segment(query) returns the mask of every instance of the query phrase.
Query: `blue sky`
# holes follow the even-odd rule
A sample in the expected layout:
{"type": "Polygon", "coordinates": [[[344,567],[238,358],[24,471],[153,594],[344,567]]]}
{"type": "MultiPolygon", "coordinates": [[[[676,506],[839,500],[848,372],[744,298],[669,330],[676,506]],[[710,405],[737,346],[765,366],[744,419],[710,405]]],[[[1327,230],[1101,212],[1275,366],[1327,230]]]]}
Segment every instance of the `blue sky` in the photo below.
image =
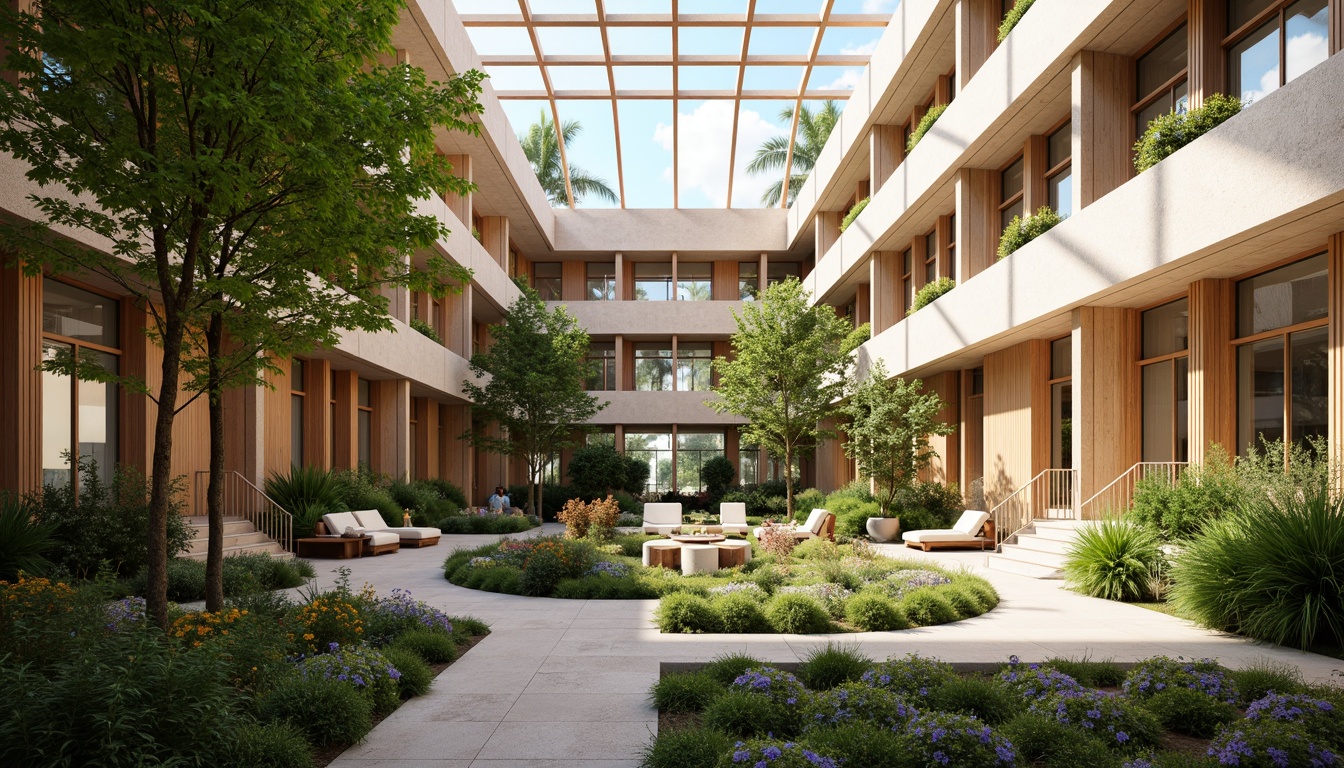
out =
{"type": "MultiPolygon", "coordinates": [[[[680,205],[687,208],[724,207],[726,200],[734,101],[680,100],[678,106],[680,205]]],[[[623,100],[618,104],[627,207],[672,207],[672,101],[623,100]]],[[[584,130],[568,150],[570,162],[618,189],[617,157],[610,100],[562,100],[557,103],[562,121],[578,120],[584,130]]],[[[779,116],[793,101],[745,100],[740,110],[733,196],[734,207],[758,207],[762,190],[779,178],[747,175],[744,169],[759,146],[772,136],[785,135],[791,126],[779,116]]],[[[680,28],[678,46],[680,54],[741,54],[743,27],[718,28],[680,28]]],[[[546,55],[602,54],[602,44],[597,28],[543,28],[538,29],[539,44],[546,55]]],[[[613,55],[672,53],[671,30],[654,27],[614,28],[608,32],[613,55]]],[[[749,54],[807,54],[816,28],[753,29],[749,54]]],[[[531,55],[531,42],[524,28],[476,28],[468,30],[481,55],[531,55]]],[[[882,32],[882,28],[827,28],[818,51],[823,54],[871,54],[882,32]]],[[[736,86],[737,66],[682,67],[677,77],[682,90],[731,90],[736,86]]],[[[618,89],[671,89],[671,66],[616,66],[613,71],[618,89]]],[[[551,67],[550,76],[556,90],[609,90],[605,67],[551,67]]],[[[803,67],[760,66],[746,68],[743,87],[796,90],[803,74],[803,67]]],[[[496,90],[544,91],[539,67],[487,67],[496,90]]],[[[517,134],[550,110],[545,100],[504,100],[503,106],[517,134]]],[[[852,89],[862,67],[816,67],[809,81],[812,88],[852,89]]],[[[716,13],[746,14],[747,0],[679,0],[679,14],[716,13]]],[[[757,0],[756,14],[819,14],[824,0],[757,0]]],[[[672,0],[605,0],[606,13],[670,13],[672,0]]],[[[594,0],[530,0],[531,13],[596,13],[594,0]]],[[[519,13],[516,0],[453,0],[459,13],[519,13]]],[[[891,13],[899,0],[836,0],[833,13],[891,13]]],[[[612,207],[600,201],[588,200],[583,207],[612,207]]]]}

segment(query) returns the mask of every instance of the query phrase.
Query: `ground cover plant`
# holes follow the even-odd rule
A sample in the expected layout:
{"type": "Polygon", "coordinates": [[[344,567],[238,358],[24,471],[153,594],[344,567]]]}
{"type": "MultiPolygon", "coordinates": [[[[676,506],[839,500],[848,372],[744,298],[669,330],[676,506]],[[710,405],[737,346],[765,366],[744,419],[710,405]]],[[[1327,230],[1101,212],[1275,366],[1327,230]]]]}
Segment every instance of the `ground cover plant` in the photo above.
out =
{"type": "Polygon", "coordinates": [[[445,579],[460,586],[502,593],[577,599],[661,599],[656,619],[664,633],[804,633],[896,630],[951,622],[980,615],[998,605],[998,595],[988,582],[971,574],[949,571],[922,563],[880,557],[862,541],[840,545],[818,538],[772,554],[753,541],[754,555],[746,565],[687,577],[677,571],[641,565],[642,544],[656,536],[620,535],[607,540],[549,537],[510,540],[453,552],[444,563],[445,579]]]}
{"type": "Polygon", "coordinates": [[[1336,707],[1342,690],[1326,686],[1295,694],[1271,694],[1233,704],[1236,674],[1208,660],[1150,659],[1124,673],[1117,664],[1084,660],[1025,665],[1014,656],[995,674],[962,672],[939,660],[912,654],[877,663],[853,649],[831,646],[814,652],[793,672],[745,656],[721,657],[697,670],[665,674],[650,690],[650,700],[660,711],[659,733],[644,749],[643,768],[727,768],[733,766],[878,766],[896,768],[1011,766],[1054,768],[1212,768],[1216,766],[1337,766],[1344,743],[1344,713],[1336,707]],[[1060,668],[1109,684],[1106,691],[1086,685],[1060,668]]]}
{"type": "Polygon", "coordinates": [[[74,585],[26,576],[0,583],[0,695],[6,703],[0,723],[0,765],[211,765],[292,767],[322,765],[359,740],[406,698],[427,692],[437,671],[488,630],[480,621],[450,617],[400,590],[387,595],[349,589],[347,571],[332,591],[312,591],[299,603],[278,592],[258,592],[232,602],[220,612],[173,610],[167,633],[147,618],[144,598],[110,599],[115,583],[109,578],[74,585]]]}

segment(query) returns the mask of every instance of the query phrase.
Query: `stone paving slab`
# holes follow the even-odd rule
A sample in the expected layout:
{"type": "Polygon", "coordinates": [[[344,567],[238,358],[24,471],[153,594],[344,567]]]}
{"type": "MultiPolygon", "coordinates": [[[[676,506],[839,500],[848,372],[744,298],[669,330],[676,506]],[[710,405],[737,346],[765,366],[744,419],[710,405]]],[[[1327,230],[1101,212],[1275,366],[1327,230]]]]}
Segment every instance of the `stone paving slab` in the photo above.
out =
{"type": "MultiPolygon", "coordinates": [[[[852,646],[877,659],[914,652],[960,662],[1003,662],[1013,653],[1030,662],[1056,656],[1131,661],[1158,655],[1216,658],[1234,668],[1267,658],[1299,666],[1308,680],[1327,680],[1344,662],[1201,629],[1183,620],[1138,607],[1084,597],[1068,591],[1057,581],[1041,581],[986,569],[984,552],[922,552],[886,545],[878,548],[893,557],[972,571],[990,580],[1003,596],[999,607],[984,616],[948,625],[897,632],[824,635],[663,635],[651,624],[657,601],[572,601],[491,594],[457,587],[444,580],[440,564],[457,547],[481,547],[491,536],[444,536],[439,546],[347,561],[315,561],[321,588],[333,585],[340,566],[349,567],[354,588],[367,583],[384,594],[399,587],[451,614],[475,616],[491,625],[493,633],[437,678],[428,695],[410,701],[334,762],[332,768],[634,768],[656,729],[656,714],[646,697],[663,661],[705,661],[725,653],[747,653],[770,662],[795,662],[830,642],[852,646]]],[[[548,523],[543,532],[558,533],[562,527],[548,523]]]]}

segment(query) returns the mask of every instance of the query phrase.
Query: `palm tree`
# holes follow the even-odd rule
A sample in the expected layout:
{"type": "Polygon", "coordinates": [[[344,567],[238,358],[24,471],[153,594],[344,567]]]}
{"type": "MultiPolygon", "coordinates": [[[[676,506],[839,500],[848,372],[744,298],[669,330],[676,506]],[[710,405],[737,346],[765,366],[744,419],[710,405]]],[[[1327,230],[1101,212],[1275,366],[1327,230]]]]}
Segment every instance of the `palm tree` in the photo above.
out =
{"type": "MultiPolygon", "coordinates": [[[[802,106],[798,118],[798,136],[794,148],[789,180],[788,203],[792,203],[814,165],[831,131],[839,119],[841,109],[837,102],[828,99],[815,114],[806,106],[802,106]]],[[[747,172],[754,175],[765,173],[782,173],[787,160],[789,141],[789,136],[777,136],[769,139],[758,149],[754,158],[747,166],[747,172]]],[[[761,200],[765,207],[779,206],[783,183],[781,178],[764,191],[761,200]]],[[[786,108],[780,112],[780,121],[791,124],[794,116],[792,108],[786,108]]]]}
{"type": "MultiPolygon", "coordinates": [[[[538,122],[530,126],[525,134],[518,136],[523,150],[551,204],[558,207],[566,205],[568,200],[557,135],[554,125],[543,109],[538,122]]],[[[618,196],[605,181],[589,174],[571,163],[568,167],[573,200],[577,206],[585,196],[593,195],[612,203],[620,202],[618,196]]],[[[571,120],[562,123],[563,139],[567,151],[572,151],[574,140],[583,129],[579,121],[571,120]]]]}

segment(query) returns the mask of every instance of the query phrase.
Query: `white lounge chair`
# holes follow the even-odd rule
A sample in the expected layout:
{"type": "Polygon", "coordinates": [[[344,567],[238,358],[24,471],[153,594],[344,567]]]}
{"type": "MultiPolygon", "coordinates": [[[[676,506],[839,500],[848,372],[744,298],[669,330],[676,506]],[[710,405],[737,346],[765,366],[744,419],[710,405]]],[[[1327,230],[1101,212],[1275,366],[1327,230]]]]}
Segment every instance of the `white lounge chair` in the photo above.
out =
{"type": "Polygon", "coordinates": [[[401,546],[417,548],[438,545],[441,535],[441,530],[433,527],[393,527],[388,525],[377,510],[359,510],[351,512],[366,531],[371,532],[375,531],[397,534],[401,546]]]}
{"type": "Polygon", "coordinates": [[[922,548],[926,552],[933,548],[944,548],[971,547],[982,548],[986,542],[993,543],[988,537],[979,535],[990,517],[988,512],[973,510],[965,510],[951,529],[930,529],[905,532],[902,537],[907,547],[922,548]]]}
{"type": "Polygon", "coordinates": [[[373,531],[365,529],[353,513],[348,512],[323,514],[322,521],[330,535],[341,535],[348,529],[360,534],[371,537],[365,543],[363,553],[373,555],[395,552],[400,548],[400,537],[396,534],[383,531],[373,531]]]}
{"type": "Polygon", "coordinates": [[[746,504],[742,502],[725,502],[720,504],[719,509],[720,526],[724,533],[734,533],[746,535],[750,529],[747,523],[746,504]]]}
{"type": "Polygon", "coordinates": [[[678,532],[682,525],[682,505],[678,503],[648,503],[644,505],[643,520],[643,533],[665,535],[678,532]]]}
{"type": "MultiPolygon", "coordinates": [[[[817,537],[824,537],[834,540],[834,516],[825,509],[813,508],[803,525],[792,530],[794,537],[800,541],[817,537]]],[[[763,528],[759,527],[752,530],[754,534],[759,540],[763,528]]]]}

